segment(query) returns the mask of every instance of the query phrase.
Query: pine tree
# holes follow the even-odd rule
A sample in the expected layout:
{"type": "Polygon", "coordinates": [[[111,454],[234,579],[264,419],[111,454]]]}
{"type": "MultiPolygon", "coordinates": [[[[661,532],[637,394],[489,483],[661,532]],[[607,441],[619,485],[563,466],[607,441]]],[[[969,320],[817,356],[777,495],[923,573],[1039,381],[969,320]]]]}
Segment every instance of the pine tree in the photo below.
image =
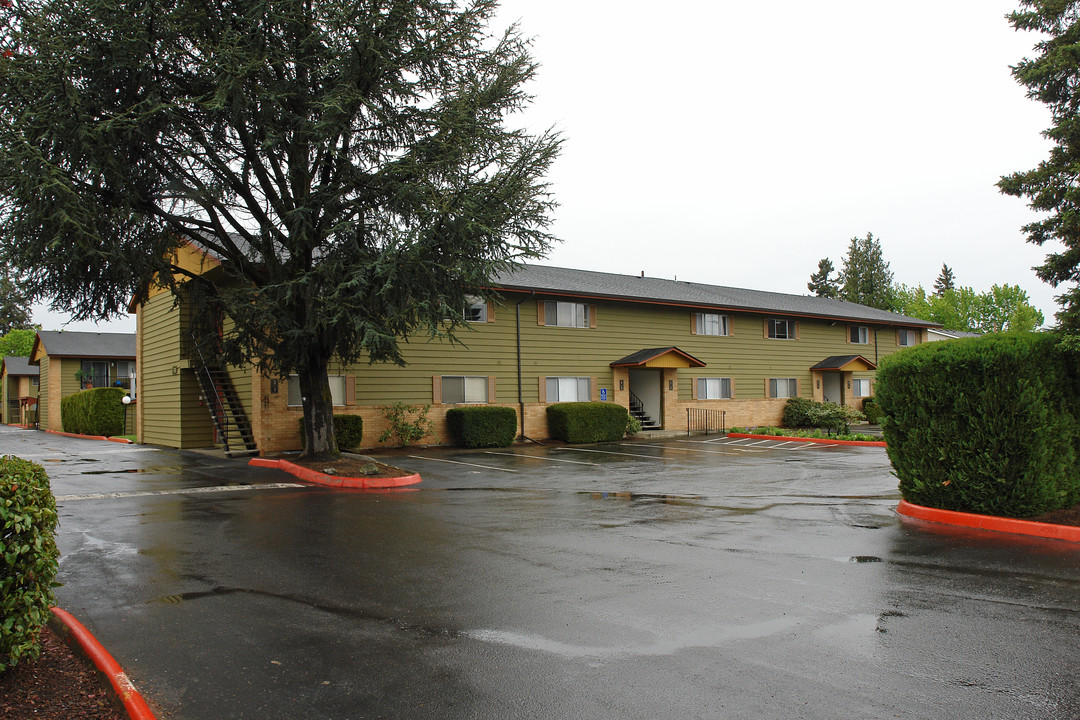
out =
{"type": "MultiPolygon", "coordinates": [[[[1028,90],[1027,96],[1043,103],[1051,110],[1052,126],[1042,134],[1053,143],[1048,157],[1034,169],[1003,176],[997,186],[1007,195],[1028,198],[1029,206],[1044,217],[1023,227],[1029,242],[1041,246],[1048,242],[1061,241],[1065,250],[1048,253],[1044,264],[1036,268],[1037,276],[1056,288],[1065,283],[1076,283],[1080,278],[1080,187],[1076,180],[1076,168],[1080,158],[1080,62],[1077,58],[1077,48],[1080,44],[1080,3],[1076,0],[1020,0],[1021,9],[1009,14],[1009,21],[1015,29],[1040,32],[1036,57],[1024,59],[1012,68],[1013,77],[1028,90]]],[[[1080,334],[1080,290],[1074,285],[1057,298],[1063,309],[1056,315],[1062,328],[1073,334],[1080,334]]]]}
{"type": "Polygon", "coordinates": [[[953,290],[955,286],[954,281],[954,276],[952,270],[944,263],[943,263],[941,272],[934,284],[934,293],[940,297],[948,290],[953,290]]]}
{"type": "Polygon", "coordinates": [[[872,233],[868,233],[864,239],[856,238],[851,239],[840,277],[842,284],[841,299],[881,309],[891,310],[894,306],[892,292],[893,274],[889,268],[889,263],[884,261],[880,241],[873,237],[872,233]]]}
{"type": "Polygon", "coordinates": [[[834,266],[829,258],[823,258],[819,262],[817,271],[811,275],[807,288],[818,297],[833,298],[837,298],[839,294],[839,287],[838,278],[833,276],[834,266]]]}

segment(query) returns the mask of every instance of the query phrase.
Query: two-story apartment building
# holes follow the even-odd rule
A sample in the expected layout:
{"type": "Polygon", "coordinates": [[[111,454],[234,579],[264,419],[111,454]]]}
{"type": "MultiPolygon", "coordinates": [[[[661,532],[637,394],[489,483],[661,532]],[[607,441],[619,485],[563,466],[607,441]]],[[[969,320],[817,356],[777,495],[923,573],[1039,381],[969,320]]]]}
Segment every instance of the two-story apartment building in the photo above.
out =
{"type": "MultiPolygon", "coordinates": [[[[405,347],[407,365],[378,364],[332,365],[330,383],[337,412],[364,416],[364,445],[374,446],[385,425],[384,407],[395,402],[429,406],[438,436],[445,441],[445,410],[465,404],[494,404],[515,407],[525,437],[547,438],[546,407],[555,402],[594,400],[641,408],[659,429],[687,430],[689,407],[724,411],[728,426],[778,424],[787,399],[793,395],[857,406],[872,393],[877,362],[884,356],[923,341],[935,324],[843,301],[654,278],[531,265],[497,279],[495,301],[475,303],[463,309],[472,331],[461,334],[462,345],[414,337],[405,347]]],[[[220,440],[221,431],[212,421],[207,407],[227,404],[217,396],[222,380],[199,383],[200,362],[192,351],[187,325],[188,309],[163,290],[137,303],[140,392],[138,423],[140,441],[175,447],[207,446],[220,440]]],[[[248,366],[220,369],[250,430],[251,445],[262,453],[299,449],[300,392],[295,378],[265,378],[248,366]]],[[[216,263],[193,250],[188,262],[209,272],[216,263]]]]}
{"type": "Polygon", "coordinates": [[[39,368],[29,364],[29,358],[20,356],[5,356],[0,363],[0,408],[3,414],[2,421],[7,424],[20,425],[32,425],[36,420],[36,410],[39,381],[39,368]]]}

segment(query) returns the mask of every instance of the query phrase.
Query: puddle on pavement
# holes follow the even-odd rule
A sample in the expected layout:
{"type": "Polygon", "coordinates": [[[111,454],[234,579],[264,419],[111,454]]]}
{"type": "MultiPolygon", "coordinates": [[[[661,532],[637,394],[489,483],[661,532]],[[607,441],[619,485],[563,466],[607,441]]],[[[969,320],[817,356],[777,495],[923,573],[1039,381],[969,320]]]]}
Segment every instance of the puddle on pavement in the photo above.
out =
{"type": "Polygon", "coordinates": [[[866,563],[879,563],[884,562],[882,558],[876,556],[862,555],[857,556],[839,557],[833,559],[842,562],[863,564],[866,563]]]}
{"type": "Polygon", "coordinates": [[[702,499],[702,496],[624,492],[598,492],[580,491],[580,495],[587,495],[593,499],[602,500],[623,500],[635,502],[660,502],[670,504],[693,504],[702,499]]]}
{"type": "Polygon", "coordinates": [[[153,467],[149,468],[129,468],[113,470],[103,470],[81,471],[80,474],[89,475],[106,475],[111,474],[134,473],[169,472],[178,472],[184,469],[180,467],[153,467]]]}

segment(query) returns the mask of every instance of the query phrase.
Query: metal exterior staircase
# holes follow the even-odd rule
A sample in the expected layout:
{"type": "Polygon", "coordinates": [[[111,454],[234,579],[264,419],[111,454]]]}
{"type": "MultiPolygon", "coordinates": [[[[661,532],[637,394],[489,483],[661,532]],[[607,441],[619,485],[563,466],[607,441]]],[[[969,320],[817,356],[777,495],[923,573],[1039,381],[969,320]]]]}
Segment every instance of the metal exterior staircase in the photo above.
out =
{"type": "Polygon", "coordinates": [[[259,452],[253,435],[252,427],[228,373],[224,368],[207,363],[196,340],[193,345],[192,361],[204,400],[208,408],[217,433],[218,441],[222,443],[227,457],[257,454],[259,452]]]}
{"type": "Polygon", "coordinates": [[[640,422],[642,430],[657,430],[661,429],[660,424],[652,419],[646,412],[643,404],[639,398],[631,391],[629,394],[629,413],[640,422]]]}

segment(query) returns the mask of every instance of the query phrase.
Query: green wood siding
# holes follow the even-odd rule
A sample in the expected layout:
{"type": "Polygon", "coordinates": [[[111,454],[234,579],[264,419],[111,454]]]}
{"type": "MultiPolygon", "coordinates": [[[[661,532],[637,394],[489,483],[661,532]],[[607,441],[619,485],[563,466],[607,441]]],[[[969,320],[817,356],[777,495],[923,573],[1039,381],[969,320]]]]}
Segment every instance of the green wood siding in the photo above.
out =
{"type": "Polygon", "coordinates": [[[39,362],[39,398],[38,407],[38,428],[43,430],[48,428],[48,423],[49,413],[48,409],[49,389],[49,371],[50,359],[47,357],[42,357],[39,362]]]}

